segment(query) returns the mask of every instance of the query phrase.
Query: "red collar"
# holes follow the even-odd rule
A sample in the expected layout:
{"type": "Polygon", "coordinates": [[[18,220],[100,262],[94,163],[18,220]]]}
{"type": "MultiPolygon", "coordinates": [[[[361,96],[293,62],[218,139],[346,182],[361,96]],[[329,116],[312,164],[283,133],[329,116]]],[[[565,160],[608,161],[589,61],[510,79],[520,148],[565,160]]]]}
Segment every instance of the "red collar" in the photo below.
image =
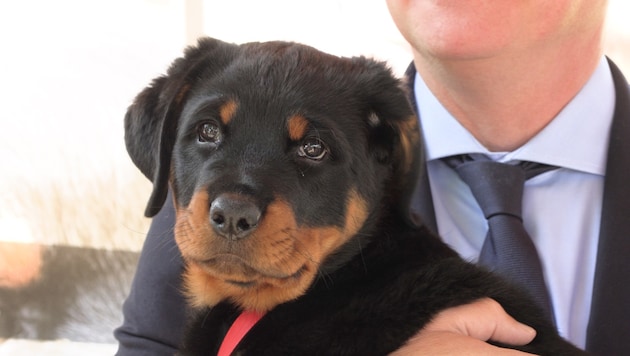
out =
{"type": "Polygon", "coordinates": [[[228,331],[219,349],[217,356],[229,356],[234,350],[238,344],[251,328],[263,317],[264,313],[259,313],[252,311],[243,311],[236,319],[228,331]]]}

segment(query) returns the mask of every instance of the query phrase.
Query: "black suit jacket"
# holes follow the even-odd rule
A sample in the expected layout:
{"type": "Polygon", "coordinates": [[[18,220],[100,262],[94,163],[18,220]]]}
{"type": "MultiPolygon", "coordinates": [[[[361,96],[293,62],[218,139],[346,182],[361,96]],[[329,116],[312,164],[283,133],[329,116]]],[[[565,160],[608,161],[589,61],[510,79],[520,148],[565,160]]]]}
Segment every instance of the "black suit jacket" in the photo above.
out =
{"type": "MultiPolygon", "coordinates": [[[[588,327],[587,342],[586,349],[596,355],[630,355],[630,92],[627,81],[615,64],[609,61],[615,85],[616,103],[610,136],[604,190],[602,213],[590,321],[588,327]]],[[[427,175],[423,173],[412,200],[412,208],[416,217],[437,233],[437,228],[429,183],[427,175]]],[[[407,81],[413,94],[413,84],[415,76],[415,70],[412,65],[406,73],[407,81]]],[[[412,94],[412,99],[415,109],[415,98],[412,94]]]]}

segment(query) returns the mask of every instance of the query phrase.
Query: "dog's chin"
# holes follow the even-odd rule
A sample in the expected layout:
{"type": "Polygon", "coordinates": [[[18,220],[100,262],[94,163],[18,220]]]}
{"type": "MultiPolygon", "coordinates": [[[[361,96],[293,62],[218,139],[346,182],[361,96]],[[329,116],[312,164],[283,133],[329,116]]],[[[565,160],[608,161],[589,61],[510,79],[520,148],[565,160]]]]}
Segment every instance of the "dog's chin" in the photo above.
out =
{"type": "Polygon", "coordinates": [[[196,262],[202,268],[210,275],[232,285],[245,288],[252,287],[264,283],[269,283],[270,280],[276,280],[280,282],[295,279],[299,279],[306,269],[306,265],[301,265],[296,271],[281,271],[273,268],[255,267],[245,259],[237,255],[231,254],[221,254],[205,260],[196,262]]]}
{"type": "Polygon", "coordinates": [[[268,283],[270,277],[279,281],[279,282],[292,280],[296,280],[300,279],[301,275],[306,271],[306,266],[302,266],[299,270],[292,274],[285,277],[271,276],[266,276],[262,279],[247,279],[243,280],[233,279],[224,279],[224,282],[228,283],[235,286],[243,288],[249,288],[254,287],[262,283],[268,283]]]}
{"type": "Polygon", "coordinates": [[[192,307],[211,307],[226,299],[243,309],[264,312],[269,310],[277,305],[294,299],[304,294],[313,281],[317,267],[305,263],[295,271],[287,272],[282,272],[271,269],[265,270],[253,267],[245,260],[238,256],[225,254],[201,261],[187,261],[187,270],[185,274],[186,287],[192,307]]]}

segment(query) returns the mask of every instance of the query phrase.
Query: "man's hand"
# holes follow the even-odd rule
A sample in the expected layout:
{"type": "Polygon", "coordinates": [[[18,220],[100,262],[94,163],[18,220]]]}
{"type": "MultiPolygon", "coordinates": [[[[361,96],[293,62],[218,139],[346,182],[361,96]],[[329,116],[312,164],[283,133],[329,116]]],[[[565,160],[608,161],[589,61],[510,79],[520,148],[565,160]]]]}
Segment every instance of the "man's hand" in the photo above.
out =
{"type": "Polygon", "coordinates": [[[403,347],[391,354],[392,356],[417,355],[530,355],[519,351],[497,347],[485,342],[491,340],[512,345],[524,345],[532,341],[537,333],[534,329],[518,322],[506,313],[499,303],[490,298],[486,298],[469,304],[451,308],[443,311],[406,343],[403,347]]]}

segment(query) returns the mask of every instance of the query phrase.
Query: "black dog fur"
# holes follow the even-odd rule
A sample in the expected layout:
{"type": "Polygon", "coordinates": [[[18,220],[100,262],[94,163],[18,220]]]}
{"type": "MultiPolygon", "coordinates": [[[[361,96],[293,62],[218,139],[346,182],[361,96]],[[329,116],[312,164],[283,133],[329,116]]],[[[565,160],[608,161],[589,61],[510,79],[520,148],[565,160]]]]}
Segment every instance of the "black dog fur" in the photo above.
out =
{"type": "Polygon", "coordinates": [[[563,340],[524,293],[492,274],[464,261],[428,230],[410,223],[408,205],[421,165],[420,131],[406,92],[384,64],[363,57],[338,58],[303,45],[281,42],[254,43],[234,45],[205,37],[172,64],[166,75],[158,78],[135,98],[125,117],[126,143],[132,160],[155,185],[145,215],[157,214],[171,188],[177,212],[175,236],[188,268],[185,275],[187,292],[195,309],[180,352],[185,355],[215,355],[226,331],[243,308],[267,313],[238,344],[235,355],[384,355],[397,349],[443,309],[488,297],[497,300],[511,316],[537,329],[535,341],[518,349],[546,355],[574,355],[582,352],[563,340]]]}

